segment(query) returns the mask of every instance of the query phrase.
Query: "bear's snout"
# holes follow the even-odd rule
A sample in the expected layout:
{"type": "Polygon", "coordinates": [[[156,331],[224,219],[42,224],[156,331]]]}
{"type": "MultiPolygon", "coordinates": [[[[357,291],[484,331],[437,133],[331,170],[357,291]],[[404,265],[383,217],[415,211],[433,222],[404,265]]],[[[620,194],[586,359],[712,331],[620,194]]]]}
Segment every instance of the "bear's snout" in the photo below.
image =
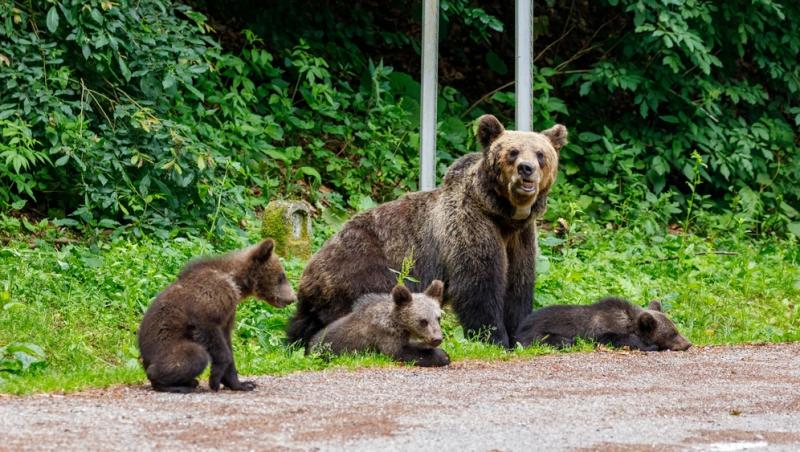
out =
{"type": "Polygon", "coordinates": [[[526,179],[531,177],[535,171],[535,167],[532,163],[525,161],[521,161],[517,166],[517,170],[519,175],[526,179]]]}
{"type": "Polygon", "coordinates": [[[429,341],[429,345],[432,347],[438,347],[442,342],[442,338],[440,337],[436,337],[438,338],[434,338],[429,341]]]}
{"type": "Polygon", "coordinates": [[[671,350],[678,351],[685,351],[692,347],[692,343],[688,340],[682,337],[680,337],[680,339],[674,344],[670,348],[671,350]]]}

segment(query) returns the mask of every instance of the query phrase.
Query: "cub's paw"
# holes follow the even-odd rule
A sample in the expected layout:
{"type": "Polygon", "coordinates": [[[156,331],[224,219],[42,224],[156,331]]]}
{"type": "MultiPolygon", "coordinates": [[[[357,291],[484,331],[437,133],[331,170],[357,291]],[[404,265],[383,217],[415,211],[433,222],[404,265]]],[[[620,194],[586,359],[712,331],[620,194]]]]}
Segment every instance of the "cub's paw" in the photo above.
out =
{"type": "Polygon", "coordinates": [[[425,350],[415,362],[416,365],[422,367],[441,367],[449,365],[451,361],[448,354],[444,350],[437,348],[433,349],[425,350]]]}
{"type": "Polygon", "coordinates": [[[235,384],[228,386],[229,389],[235,391],[250,391],[254,390],[257,386],[256,382],[250,381],[242,381],[235,384]]]}
{"type": "Polygon", "coordinates": [[[213,378],[209,380],[209,386],[212,391],[219,391],[221,384],[220,380],[218,379],[213,379],[213,378]]]}

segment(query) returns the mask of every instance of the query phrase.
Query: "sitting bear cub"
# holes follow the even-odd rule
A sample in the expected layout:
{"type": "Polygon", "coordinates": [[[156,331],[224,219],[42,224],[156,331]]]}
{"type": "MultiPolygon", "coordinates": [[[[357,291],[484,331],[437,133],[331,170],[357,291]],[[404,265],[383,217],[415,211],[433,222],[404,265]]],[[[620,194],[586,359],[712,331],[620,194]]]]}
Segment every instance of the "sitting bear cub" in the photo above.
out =
{"type": "Polygon", "coordinates": [[[248,391],[254,389],[256,383],[239,380],[231,345],[231,334],[234,324],[237,304],[252,294],[277,307],[284,307],[296,299],[277,256],[273,252],[274,242],[268,238],[258,245],[224,256],[196,261],[187,265],[175,281],[159,294],[147,310],[138,330],[138,342],[144,368],[154,390],[165,392],[190,393],[198,384],[196,378],[211,361],[209,385],[212,390],[217,391],[221,384],[232,390],[248,391]]]}
{"type": "Polygon", "coordinates": [[[573,345],[577,337],[592,340],[601,344],[609,344],[617,347],[626,346],[644,351],[674,350],[679,351],[687,350],[692,344],[678,332],[674,324],[662,311],[661,304],[655,300],[645,309],[618,298],[609,297],[588,306],[572,305],[560,305],[544,307],[530,314],[520,325],[517,336],[521,345],[527,346],[535,342],[561,347],[573,345]]]}
{"type": "Polygon", "coordinates": [[[371,350],[380,352],[402,362],[413,362],[419,366],[432,367],[449,365],[450,361],[449,356],[438,347],[442,341],[442,333],[439,322],[441,317],[441,304],[443,293],[443,283],[435,279],[424,293],[412,293],[404,285],[396,285],[390,294],[368,294],[361,297],[356,301],[351,313],[337,320],[317,333],[310,341],[310,349],[329,347],[334,354],[371,350]]]}

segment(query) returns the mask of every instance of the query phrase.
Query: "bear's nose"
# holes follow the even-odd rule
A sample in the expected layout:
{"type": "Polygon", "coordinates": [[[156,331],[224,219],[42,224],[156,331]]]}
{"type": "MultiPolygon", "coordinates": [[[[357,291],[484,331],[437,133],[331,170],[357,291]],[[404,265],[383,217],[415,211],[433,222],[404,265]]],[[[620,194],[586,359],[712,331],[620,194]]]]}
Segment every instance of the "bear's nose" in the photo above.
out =
{"type": "Polygon", "coordinates": [[[442,339],[440,338],[434,338],[429,342],[430,346],[434,347],[438,347],[442,342],[442,339]]]}
{"type": "Polygon", "coordinates": [[[531,163],[522,161],[517,166],[518,172],[521,176],[526,178],[531,176],[532,175],[534,171],[534,167],[531,163]]]}

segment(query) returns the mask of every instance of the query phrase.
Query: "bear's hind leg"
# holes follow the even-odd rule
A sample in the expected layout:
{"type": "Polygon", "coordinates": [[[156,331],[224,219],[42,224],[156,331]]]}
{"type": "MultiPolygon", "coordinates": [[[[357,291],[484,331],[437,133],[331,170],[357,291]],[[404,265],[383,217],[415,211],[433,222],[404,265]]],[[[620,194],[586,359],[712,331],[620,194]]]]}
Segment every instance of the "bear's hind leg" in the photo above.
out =
{"type": "MultiPolygon", "coordinates": [[[[235,361],[231,358],[231,362],[225,374],[221,377],[221,384],[233,391],[250,391],[256,388],[256,383],[252,381],[240,381],[239,379],[238,372],[235,365],[235,361]]],[[[235,321],[235,315],[232,315],[227,322],[225,326],[224,333],[227,346],[231,356],[233,356],[231,337],[232,331],[235,321]]]]}
{"type": "Polygon", "coordinates": [[[555,334],[548,334],[539,339],[542,344],[550,345],[559,348],[564,348],[569,347],[575,345],[575,337],[564,336],[555,334]]]}
{"type": "Polygon", "coordinates": [[[188,393],[193,391],[198,385],[197,377],[205,368],[209,361],[209,355],[202,346],[190,341],[181,341],[168,353],[155,360],[146,368],[146,373],[154,390],[161,392],[188,393]]]}

